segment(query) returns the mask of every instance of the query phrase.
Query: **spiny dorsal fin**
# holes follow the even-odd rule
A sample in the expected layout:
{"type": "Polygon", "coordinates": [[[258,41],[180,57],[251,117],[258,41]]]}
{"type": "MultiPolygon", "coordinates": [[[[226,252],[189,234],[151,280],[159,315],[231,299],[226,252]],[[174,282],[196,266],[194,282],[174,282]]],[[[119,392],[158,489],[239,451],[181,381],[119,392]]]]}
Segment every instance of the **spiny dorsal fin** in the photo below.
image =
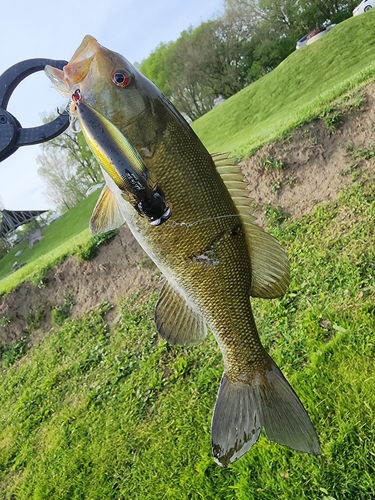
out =
{"type": "Polygon", "coordinates": [[[269,298],[275,298],[284,295],[289,285],[289,265],[287,255],[275,238],[265,232],[258,226],[253,223],[257,219],[252,214],[255,207],[254,201],[248,195],[248,191],[246,187],[240,167],[236,164],[237,160],[229,157],[229,153],[215,153],[212,156],[218,171],[229,192],[242,220],[250,258],[252,270],[252,286],[250,295],[254,297],[269,298]]]}
{"type": "Polygon", "coordinates": [[[166,281],[163,287],[156,305],[154,314],[157,330],[161,337],[171,344],[193,345],[202,341],[205,337],[207,332],[205,323],[201,315],[191,308],[178,292],[166,281]]]}
{"type": "Polygon", "coordinates": [[[110,230],[116,229],[123,225],[126,219],[125,219],[123,206],[126,202],[121,198],[120,193],[117,197],[113,191],[119,189],[104,170],[102,169],[106,184],[94,208],[89,225],[91,233],[94,235],[106,232],[110,230]]]}

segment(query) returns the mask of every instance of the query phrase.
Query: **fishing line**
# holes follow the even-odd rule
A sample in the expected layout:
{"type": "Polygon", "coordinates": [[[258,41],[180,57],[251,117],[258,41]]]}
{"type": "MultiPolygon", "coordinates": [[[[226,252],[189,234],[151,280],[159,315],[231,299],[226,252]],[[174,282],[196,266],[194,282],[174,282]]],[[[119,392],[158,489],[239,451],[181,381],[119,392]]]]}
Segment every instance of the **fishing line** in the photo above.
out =
{"type": "Polygon", "coordinates": [[[237,214],[230,214],[228,215],[224,215],[201,219],[191,223],[173,221],[172,220],[170,225],[171,227],[178,226],[185,226],[188,228],[192,227],[200,223],[205,222],[221,219],[226,218],[239,217],[239,215],[237,214]]]}

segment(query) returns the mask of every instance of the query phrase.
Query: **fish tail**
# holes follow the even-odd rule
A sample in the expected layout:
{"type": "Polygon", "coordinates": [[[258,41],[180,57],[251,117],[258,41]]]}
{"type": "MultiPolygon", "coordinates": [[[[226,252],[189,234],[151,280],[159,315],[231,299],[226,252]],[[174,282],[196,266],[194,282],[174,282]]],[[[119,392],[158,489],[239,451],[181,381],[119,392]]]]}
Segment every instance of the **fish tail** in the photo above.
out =
{"type": "Polygon", "coordinates": [[[251,448],[257,441],[263,427],[269,439],[296,450],[316,455],[321,453],[317,435],[308,415],[298,397],[275,363],[270,358],[271,364],[267,371],[255,373],[252,377],[246,376],[247,382],[232,382],[224,371],[219,390],[212,421],[212,451],[216,462],[221,466],[226,466],[239,458],[251,448]]]}

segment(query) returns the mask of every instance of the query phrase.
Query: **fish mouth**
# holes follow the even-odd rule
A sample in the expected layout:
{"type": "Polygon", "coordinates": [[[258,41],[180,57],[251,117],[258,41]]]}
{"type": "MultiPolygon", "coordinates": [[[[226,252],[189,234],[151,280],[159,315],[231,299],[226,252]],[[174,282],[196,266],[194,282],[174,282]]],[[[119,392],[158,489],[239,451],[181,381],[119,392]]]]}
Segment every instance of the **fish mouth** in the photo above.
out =
{"type": "Polygon", "coordinates": [[[66,97],[70,97],[71,95],[76,89],[77,84],[82,84],[80,89],[82,94],[85,90],[82,86],[89,89],[92,79],[93,78],[88,78],[93,71],[93,63],[96,55],[102,48],[95,38],[90,35],[86,35],[78,48],[73,55],[69,63],[62,70],[49,66],[45,66],[45,72],[51,81],[56,90],[66,97]]]}
{"type": "Polygon", "coordinates": [[[101,47],[95,38],[89,35],[86,35],[77,50],[76,50],[67,66],[63,68],[65,79],[72,84],[76,84],[82,82],[87,76],[89,72],[96,53],[101,49],[101,47]]]}

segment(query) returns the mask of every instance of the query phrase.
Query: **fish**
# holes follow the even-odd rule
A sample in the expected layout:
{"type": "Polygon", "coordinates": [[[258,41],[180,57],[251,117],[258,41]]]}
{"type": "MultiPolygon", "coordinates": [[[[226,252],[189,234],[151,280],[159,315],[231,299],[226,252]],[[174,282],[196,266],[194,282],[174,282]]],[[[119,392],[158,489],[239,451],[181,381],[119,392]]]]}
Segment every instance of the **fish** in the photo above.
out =
{"type": "Polygon", "coordinates": [[[46,66],[45,71],[57,91],[71,98],[79,90],[80,102],[97,111],[98,120],[109,121],[138,154],[163,194],[163,199],[172,212],[164,223],[154,226],[136,211],[131,203],[119,195],[119,189],[113,181],[105,185],[106,199],[94,210],[95,230],[104,232],[110,219],[111,207],[114,203],[136,239],[163,274],[165,280],[155,307],[154,316],[157,332],[170,344],[196,345],[205,339],[208,329],[213,333],[222,354],[224,368],[212,416],[211,433],[211,446],[214,459],[218,465],[226,467],[248,452],[259,439],[262,429],[270,440],[298,451],[316,455],[321,453],[318,436],[305,408],[277,365],[262,345],[254,319],[250,297],[269,299],[284,296],[289,284],[290,272],[287,254],[276,239],[259,227],[253,214],[253,202],[249,196],[240,167],[227,153],[210,154],[187,122],[163,93],[123,56],[100,45],[94,37],[87,35],[67,65],[61,70],[46,66]]]}

